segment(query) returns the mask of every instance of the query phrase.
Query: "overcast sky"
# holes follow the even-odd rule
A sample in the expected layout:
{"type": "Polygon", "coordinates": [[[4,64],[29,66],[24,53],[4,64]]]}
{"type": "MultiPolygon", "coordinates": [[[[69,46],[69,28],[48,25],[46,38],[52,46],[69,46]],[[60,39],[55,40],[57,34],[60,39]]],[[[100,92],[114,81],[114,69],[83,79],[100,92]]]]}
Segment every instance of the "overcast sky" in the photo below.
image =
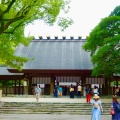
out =
{"type": "MultiPolygon", "coordinates": [[[[82,36],[82,38],[86,38],[94,27],[100,22],[102,18],[106,17],[113,11],[116,6],[120,5],[120,0],[71,0],[70,7],[71,7],[69,13],[65,15],[65,17],[69,17],[69,18],[73,19],[74,23],[73,25],[72,25],[63,32],[59,29],[61,28],[56,25],[49,27],[51,26],[46,25],[43,21],[37,21],[33,24],[28,25],[25,29],[25,36],[32,35],[36,37],[34,38],[38,38],[38,36],[43,36],[43,38],[46,38],[46,36],[51,36],[49,37],[54,38],[54,36],[59,36],[57,37],[62,38],[62,36],[66,36],[68,39],[70,36],[74,36],[74,38],[77,38],[78,36],[82,36]]],[[[62,13],[61,12],[60,16],[64,16],[62,13]]]]}

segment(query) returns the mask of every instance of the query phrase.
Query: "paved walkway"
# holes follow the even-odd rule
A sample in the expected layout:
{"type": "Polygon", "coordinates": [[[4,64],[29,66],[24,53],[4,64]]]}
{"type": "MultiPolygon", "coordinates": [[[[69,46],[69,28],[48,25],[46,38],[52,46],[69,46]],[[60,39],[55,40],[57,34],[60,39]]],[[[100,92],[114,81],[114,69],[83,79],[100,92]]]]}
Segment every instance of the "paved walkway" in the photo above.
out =
{"type": "MultiPolygon", "coordinates": [[[[91,115],[76,115],[60,114],[28,114],[30,115],[26,114],[0,114],[0,120],[35,120],[33,119],[38,120],[49,120],[47,119],[52,120],[91,120],[91,115]]],[[[86,101],[86,99],[84,98],[76,98],[72,99],[68,97],[70,96],[59,98],[55,98],[47,96],[48,97],[41,96],[43,97],[41,97],[39,102],[44,102],[63,103],[61,102],[66,103],[64,102],[69,103],[85,103],[86,101]]],[[[31,95],[33,96],[18,96],[6,97],[2,97],[1,100],[3,102],[36,102],[35,96],[31,95]]],[[[99,99],[103,102],[101,103],[111,103],[112,100],[109,98],[101,98],[99,99]]],[[[102,115],[101,118],[101,120],[111,120],[111,115],[102,115]]],[[[119,100],[120,102],[120,99],[119,100]]]]}
{"type": "MultiPolygon", "coordinates": [[[[3,114],[5,115],[0,114],[0,120],[91,120],[91,115],[75,115],[61,114],[63,115],[59,114],[28,114],[30,115],[26,114],[3,114]]],[[[102,115],[101,118],[101,120],[111,120],[111,115],[102,115]]]]}
{"type": "MultiPolygon", "coordinates": [[[[86,99],[84,98],[76,98],[72,99],[68,97],[64,97],[64,96],[60,98],[55,98],[47,96],[48,97],[41,97],[39,101],[40,102],[55,102],[53,103],[57,102],[62,103],[68,102],[66,103],[86,103],[86,99]]],[[[1,100],[3,102],[36,102],[35,96],[28,96],[24,97],[20,96],[16,96],[14,97],[2,97],[1,100]]],[[[101,99],[102,103],[111,103],[112,99],[108,98],[101,98],[100,101],[101,99]]]]}

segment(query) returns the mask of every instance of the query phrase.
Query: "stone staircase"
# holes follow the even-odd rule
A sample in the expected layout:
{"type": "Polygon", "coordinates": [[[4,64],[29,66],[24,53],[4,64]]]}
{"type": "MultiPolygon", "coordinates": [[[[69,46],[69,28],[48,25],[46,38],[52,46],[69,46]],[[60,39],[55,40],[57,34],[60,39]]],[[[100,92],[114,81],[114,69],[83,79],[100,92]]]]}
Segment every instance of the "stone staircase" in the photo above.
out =
{"type": "MultiPolygon", "coordinates": [[[[87,103],[40,103],[42,102],[38,103],[33,103],[28,102],[30,103],[22,102],[5,102],[1,105],[0,109],[0,113],[5,114],[70,114],[87,115],[91,115],[91,109],[92,107],[90,103],[89,104],[87,103]]],[[[109,103],[102,103],[102,104],[104,111],[103,115],[110,115],[110,108],[111,104],[109,103]]]]}

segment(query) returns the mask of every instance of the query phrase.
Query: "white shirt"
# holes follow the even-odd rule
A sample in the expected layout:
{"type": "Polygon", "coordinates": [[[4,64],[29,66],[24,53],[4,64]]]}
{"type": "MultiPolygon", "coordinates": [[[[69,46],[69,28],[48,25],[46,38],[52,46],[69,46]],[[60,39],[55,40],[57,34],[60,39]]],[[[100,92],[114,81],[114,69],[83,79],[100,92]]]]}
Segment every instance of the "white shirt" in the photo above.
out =
{"type": "Polygon", "coordinates": [[[79,85],[77,89],[79,90],[77,91],[81,91],[82,89],[83,88],[79,85]]]}

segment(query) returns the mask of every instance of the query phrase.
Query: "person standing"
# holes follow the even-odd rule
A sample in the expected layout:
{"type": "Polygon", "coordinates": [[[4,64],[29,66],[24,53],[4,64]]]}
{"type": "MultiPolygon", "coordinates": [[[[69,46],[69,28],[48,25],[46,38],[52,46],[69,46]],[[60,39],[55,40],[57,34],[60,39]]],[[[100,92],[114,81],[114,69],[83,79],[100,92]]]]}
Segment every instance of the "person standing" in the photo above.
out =
{"type": "Polygon", "coordinates": [[[58,84],[57,88],[58,92],[58,97],[60,94],[59,90],[60,86],[58,84]]]}
{"type": "Polygon", "coordinates": [[[92,106],[92,120],[101,120],[101,111],[103,113],[102,103],[99,99],[99,96],[96,94],[95,94],[92,101],[91,100],[92,106]]]}
{"type": "Polygon", "coordinates": [[[58,96],[58,88],[55,84],[54,89],[54,97],[57,98],[58,96]]]}
{"type": "Polygon", "coordinates": [[[77,89],[77,96],[81,98],[81,95],[82,87],[79,83],[77,89]]]}
{"type": "Polygon", "coordinates": [[[97,94],[98,96],[98,87],[96,86],[95,85],[93,91],[94,95],[97,94]]]}
{"type": "Polygon", "coordinates": [[[35,89],[35,93],[37,102],[39,102],[39,100],[41,93],[41,89],[38,84],[37,87],[35,89]]]}
{"type": "Polygon", "coordinates": [[[74,98],[74,88],[73,84],[71,84],[70,89],[70,98],[74,98]]]}
{"type": "Polygon", "coordinates": [[[67,86],[65,85],[63,89],[63,92],[66,97],[67,94],[67,86]]]}
{"type": "Polygon", "coordinates": [[[63,96],[62,95],[63,90],[61,85],[60,84],[59,91],[59,96],[63,96]]]}
{"type": "Polygon", "coordinates": [[[86,95],[86,86],[84,86],[83,93],[84,98],[86,95]]]}
{"type": "Polygon", "coordinates": [[[117,99],[117,96],[115,95],[113,95],[112,100],[111,109],[113,109],[115,113],[115,114],[112,115],[112,120],[120,120],[120,111],[118,111],[117,106],[117,104],[120,104],[117,99]]]}
{"type": "Polygon", "coordinates": [[[91,97],[91,90],[89,86],[88,84],[85,90],[86,92],[86,102],[89,103],[90,103],[91,97]]]}

